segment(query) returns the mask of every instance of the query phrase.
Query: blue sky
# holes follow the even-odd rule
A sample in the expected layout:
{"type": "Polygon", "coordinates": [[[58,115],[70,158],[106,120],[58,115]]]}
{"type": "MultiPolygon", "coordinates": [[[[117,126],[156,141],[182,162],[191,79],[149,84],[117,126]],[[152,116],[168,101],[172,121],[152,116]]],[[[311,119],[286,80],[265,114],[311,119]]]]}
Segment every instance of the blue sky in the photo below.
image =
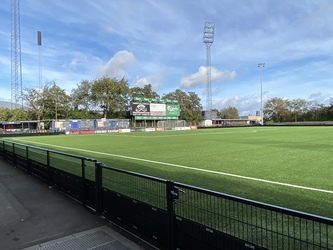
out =
{"type": "MultiPolygon", "coordinates": [[[[155,91],[162,95],[180,88],[184,91],[192,91],[198,94],[204,107],[206,102],[206,82],[205,78],[206,48],[203,40],[204,22],[215,22],[215,39],[211,47],[213,108],[221,109],[230,106],[236,107],[241,115],[255,114],[255,110],[260,110],[261,93],[260,88],[260,70],[257,63],[265,63],[262,73],[263,77],[263,101],[275,97],[293,99],[301,98],[328,105],[333,95],[333,0],[304,0],[300,1],[280,0],[142,0],[116,0],[112,1],[100,0],[59,0],[55,1],[35,0],[20,0],[21,24],[22,80],[24,89],[38,87],[39,76],[38,49],[41,52],[43,82],[54,80],[62,88],[70,92],[81,80],[92,80],[105,75],[112,77],[127,78],[131,87],[150,83],[155,91]],[[38,48],[37,41],[37,31],[42,31],[42,47],[38,48]]],[[[0,9],[0,101],[10,101],[11,91],[11,29],[10,0],[1,0],[0,9]]]]}

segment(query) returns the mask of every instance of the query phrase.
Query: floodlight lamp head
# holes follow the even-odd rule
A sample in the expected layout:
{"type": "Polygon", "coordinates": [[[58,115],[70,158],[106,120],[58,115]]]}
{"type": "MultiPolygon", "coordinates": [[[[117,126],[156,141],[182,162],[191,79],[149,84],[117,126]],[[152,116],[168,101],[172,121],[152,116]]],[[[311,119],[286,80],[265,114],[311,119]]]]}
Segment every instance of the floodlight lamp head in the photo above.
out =
{"type": "Polygon", "coordinates": [[[204,28],[203,38],[203,42],[207,44],[210,44],[214,42],[214,31],[215,23],[213,22],[206,22],[204,28]]]}
{"type": "Polygon", "coordinates": [[[258,63],[258,67],[265,67],[265,63],[258,63]]]}
{"type": "Polygon", "coordinates": [[[42,44],[42,42],[41,31],[37,31],[37,43],[40,47],[42,44]]]}

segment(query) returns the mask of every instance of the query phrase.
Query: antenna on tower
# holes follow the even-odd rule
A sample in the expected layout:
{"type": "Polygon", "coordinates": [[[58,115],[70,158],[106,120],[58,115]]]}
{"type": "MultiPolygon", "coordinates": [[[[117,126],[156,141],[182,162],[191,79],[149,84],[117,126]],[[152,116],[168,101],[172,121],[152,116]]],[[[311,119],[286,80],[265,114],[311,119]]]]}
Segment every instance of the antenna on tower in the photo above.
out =
{"type": "Polygon", "coordinates": [[[11,109],[16,108],[19,106],[23,107],[22,88],[22,79],[21,58],[21,52],[20,29],[20,15],[19,0],[11,0],[11,109]]]}
{"type": "Polygon", "coordinates": [[[213,22],[206,22],[204,27],[203,40],[206,46],[206,119],[211,119],[212,103],[212,96],[211,77],[211,53],[210,48],[212,44],[214,41],[214,35],[215,23],[213,22]]]}

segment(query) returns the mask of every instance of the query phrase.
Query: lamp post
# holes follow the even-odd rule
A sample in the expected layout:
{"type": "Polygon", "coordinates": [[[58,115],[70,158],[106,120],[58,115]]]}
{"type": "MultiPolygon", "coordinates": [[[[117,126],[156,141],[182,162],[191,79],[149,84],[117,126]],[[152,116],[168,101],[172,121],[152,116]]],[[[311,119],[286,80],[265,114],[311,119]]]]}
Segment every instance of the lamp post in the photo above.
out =
{"type": "Polygon", "coordinates": [[[262,68],[265,67],[265,63],[258,63],[258,68],[260,68],[260,72],[261,86],[261,125],[263,125],[263,98],[262,93],[263,95],[262,88],[262,68]]]}

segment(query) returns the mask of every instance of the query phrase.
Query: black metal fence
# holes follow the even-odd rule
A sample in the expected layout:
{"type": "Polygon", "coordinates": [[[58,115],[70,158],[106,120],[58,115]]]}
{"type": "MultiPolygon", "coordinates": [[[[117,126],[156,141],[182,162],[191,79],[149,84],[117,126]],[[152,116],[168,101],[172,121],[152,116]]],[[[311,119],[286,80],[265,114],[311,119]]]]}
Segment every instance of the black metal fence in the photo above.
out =
{"type": "Polygon", "coordinates": [[[333,249],[333,219],[325,218],[265,204],[224,194],[131,172],[124,171],[108,167],[93,159],[40,148],[7,141],[0,141],[0,157],[28,173],[37,177],[49,185],[57,188],[109,220],[134,234],[160,249],[328,249],[333,249]]]}

